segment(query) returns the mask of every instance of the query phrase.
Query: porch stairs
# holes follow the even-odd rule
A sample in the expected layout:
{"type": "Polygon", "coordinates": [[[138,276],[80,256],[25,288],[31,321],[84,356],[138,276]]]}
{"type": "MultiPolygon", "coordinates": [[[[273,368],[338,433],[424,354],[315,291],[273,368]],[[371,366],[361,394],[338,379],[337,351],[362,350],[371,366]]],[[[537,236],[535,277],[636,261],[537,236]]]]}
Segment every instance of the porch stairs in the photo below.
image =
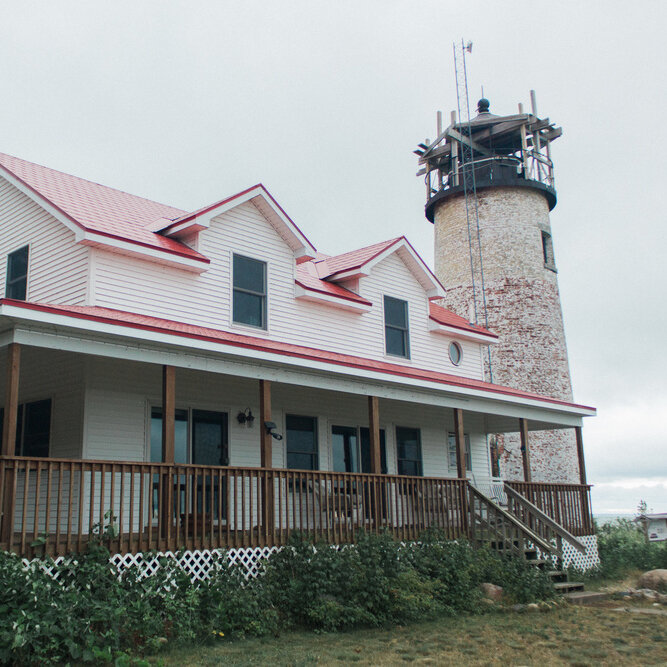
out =
{"type": "Polygon", "coordinates": [[[566,541],[579,551],[585,553],[587,548],[572,534],[519,493],[505,485],[504,493],[507,504],[503,506],[490,498],[472,485],[469,485],[470,495],[470,532],[473,544],[478,547],[486,545],[499,552],[512,554],[547,572],[557,593],[562,594],[584,590],[584,583],[569,581],[568,572],[562,567],[563,559],[563,541],[566,541]]]}

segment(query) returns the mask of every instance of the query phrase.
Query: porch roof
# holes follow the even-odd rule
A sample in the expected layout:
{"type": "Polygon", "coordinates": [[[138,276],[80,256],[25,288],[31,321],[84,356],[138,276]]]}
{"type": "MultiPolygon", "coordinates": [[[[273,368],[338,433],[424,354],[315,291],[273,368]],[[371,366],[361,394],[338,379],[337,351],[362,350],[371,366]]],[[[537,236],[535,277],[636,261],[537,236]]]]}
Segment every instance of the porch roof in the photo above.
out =
{"type": "Polygon", "coordinates": [[[423,382],[425,387],[436,385],[456,393],[473,392],[483,398],[499,398],[564,412],[581,417],[596,414],[594,408],[478,380],[425,369],[314,348],[184,323],[140,314],[100,307],[49,304],[0,299],[0,315],[17,320],[35,320],[93,330],[98,334],[100,329],[84,324],[88,322],[111,328],[104,330],[116,335],[124,335],[123,328],[156,334],[156,342],[164,343],[162,336],[175,337],[173,343],[178,344],[180,340],[201,341],[257,353],[258,358],[263,359],[262,353],[326,364],[335,367],[345,367],[358,370],[361,377],[363,371],[393,379],[414,380],[416,389],[420,387],[419,382],[423,382]]]}

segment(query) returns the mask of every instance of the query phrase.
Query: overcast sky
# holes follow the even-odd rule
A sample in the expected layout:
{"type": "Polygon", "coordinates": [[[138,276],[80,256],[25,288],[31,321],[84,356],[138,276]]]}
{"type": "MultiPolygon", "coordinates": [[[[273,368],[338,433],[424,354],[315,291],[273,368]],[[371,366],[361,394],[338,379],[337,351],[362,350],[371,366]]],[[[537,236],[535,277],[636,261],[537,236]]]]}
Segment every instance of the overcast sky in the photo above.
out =
{"type": "Polygon", "coordinates": [[[595,484],[595,512],[633,511],[641,497],[657,510],[667,511],[666,356],[665,188],[667,144],[661,119],[667,112],[667,49],[663,33],[667,22],[665,1],[510,2],[361,0],[241,2],[220,0],[91,2],[0,0],[0,151],[185,209],[195,209],[261,181],[321,251],[336,253],[404,233],[432,265],[433,228],[423,215],[424,183],[416,177],[416,143],[435,136],[435,115],[456,108],[452,41],[473,40],[473,51],[467,61],[471,99],[476,102],[482,86],[495,114],[516,113],[518,101],[529,107],[529,89],[536,88],[539,114],[562,126],[565,134],[552,146],[559,202],[551,218],[576,401],[599,407],[599,417],[587,420],[584,432],[589,480],[595,484]]]}

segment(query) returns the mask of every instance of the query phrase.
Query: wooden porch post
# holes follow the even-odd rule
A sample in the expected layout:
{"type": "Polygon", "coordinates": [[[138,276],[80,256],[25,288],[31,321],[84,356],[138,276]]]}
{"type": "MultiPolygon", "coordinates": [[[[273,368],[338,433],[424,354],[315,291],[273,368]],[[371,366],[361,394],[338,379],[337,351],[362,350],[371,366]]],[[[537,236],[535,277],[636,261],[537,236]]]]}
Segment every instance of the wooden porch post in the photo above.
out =
{"type": "MultiPolygon", "coordinates": [[[[265,469],[272,469],[272,436],[265,426],[265,422],[271,421],[271,382],[267,380],[259,380],[260,404],[260,466],[265,469]]],[[[274,504],[273,477],[271,473],[265,471],[264,476],[262,506],[262,519],[263,533],[260,529],[260,537],[264,537],[267,543],[272,544],[275,520],[274,515],[274,504]]]]}
{"type": "Polygon", "coordinates": [[[582,427],[575,427],[575,431],[579,468],[580,485],[587,485],[587,478],[585,466],[582,431],[582,427]]]}
{"type": "Polygon", "coordinates": [[[173,366],[163,365],[162,400],[163,409],[162,422],[162,458],[163,462],[173,464],[175,459],[175,369],[173,366]]]}
{"type": "Polygon", "coordinates": [[[588,532],[593,533],[593,519],[591,513],[589,497],[589,490],[587,486],[587,480],[584,455],[582,431],[582,427],[575,427],[575,432],[577,449],[579,468],[579,476],[582,487],[580,491],[581,506],[584,522],[588,532]]]}
{"type": "Polygon", "coordinates": [[[530,454],[528,440],[528,424],[526,419],[520,418],[519,421],[521,441],[521,449],[523,466],[524,476],[524,482],[531,482],[530,458],[530,454]]]}
{"type": "MultiPolygon", "coordinates": [[[[175,461],[175,367],[163,364],[162,391],[162,461],[171,465],[166,469],[163,478],[163,486],[161,519],[162,525],[161,534],[166,540],[166,548],[171,548],[172,525],[174,521],[173,476],[172,467],[175,461]]],[[[186,506],[185,511],[189,511],[186,506]]]]}
{"type": "Polygon", "coordinates": [[[369,422],[370,446],[370,457],[371,473],[378,474],[382,473],[381,464],[380,426],[379,421],[379,400],[377,396],[368,396],[369,422]]]}
{"type": "Polygon", "coordinates": [[[272,437],[265,427],[265,422],[271,421],[271,383],[267,380],[259,380],[260,404],[260,464],[262,468],[272,468],[272,437]]]}
{"type": "Polygon", "coordinates": [[[15,454],[15,447],[17,427],[18,401],[20,366],[20,357],[21,351],[20,344],[16,343],[10,343],[7,349],[7,365],[6,388],[2,442],[2,454],[6,456],[11,456],[15,454]]]}
{"type": "Polygon", "coordinates": [[[463,416],[463,410],[459,408],[454,408],[454,423],[456,447],[457,476],[462,479],[466,479],[466,463],[465,442],[463,416]]]}
{"type": "MultiPolygon", "coordinates": [[[[20,368],[20,359],[21,349],[19,343],[10,343],[7,349],[7,365],[6,388],[1,452],[3,456],[13,456],[15,452],[15,447],[17,427],[18,399],[20,368]]],[[[13,533],[15,493],[14,485],[15,469],[6,469],[4,484],[4,497],[2,501],[2,529],[0,537],[1,541],[8,544],[13,533]]]]}

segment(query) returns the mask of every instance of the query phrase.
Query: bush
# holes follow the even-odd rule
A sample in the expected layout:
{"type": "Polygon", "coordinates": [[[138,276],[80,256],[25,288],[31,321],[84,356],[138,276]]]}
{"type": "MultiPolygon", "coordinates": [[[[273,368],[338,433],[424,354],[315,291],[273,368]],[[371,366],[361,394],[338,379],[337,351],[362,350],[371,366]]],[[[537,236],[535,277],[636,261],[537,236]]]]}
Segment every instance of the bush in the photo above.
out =
{"type": "Polygon", "coordinates": [[[26,567],[16,555],[0,553],[0,663],[22,664],[127,661],[131,655],[153,652],[164,643],[208,642],[220,637],[262,636],[297,627],[328,631],[419,621],[447,614],[481,610],[479,584],[485,581],[501,585],[514,601],[532,601],[554,594],[544,573],[520,560],[504,558],[486,550],[475,551],[465,541],[451,542],[431,533],[418,544],[403,545],[387,535],[361,536],[355,545],[336,548],[297,538],[266,561],[259,576],[246,581],[241,571],[220,558],[209,581],[193,584],[172,559],[162,559],[156,572],[144,578],[138,565],[119,572],[109,561],[109,552],[102,544],[94,545],[88,553],[59,565],[46,559],[26,567]],[[41,565],[48,565],[53,574],[46,574],[41,565]]]}
{"type": "Polygon", "coordinates": [[[266,588],[260,578],[245,579],[241,569],[237,566],[227,566],[224,562],[220,562],[210,580],[204,585],[198,587],[197,611],[202,624],[203,637],[216,636],[224,636],[232,638],[238,638],[246,636],[261,636],[278,633],[278,615],[266,593],[266,588]]]}
{"type": "Polygon", "coordinates": [[[486,582],[502,585],[511,601],[528,602],[553,596],[554,590],[547,574],[519,559],[500,556],[489,550],[474,550],[466,541],[446,541],[437,534],[428,534],[417,544],[403,545],[386,535],[362,536],[354,547],[342,547],[336,550],[323,544],[317,545],[296,538],[286,548],[272,556],[267,562],[264,573],[264,583],[285,627],[302,627],[329,631],[345,629],[361,625],[374,626],[431,618],[439,615],[479,611],[481,595],[479,584],[486,582]]]}
{"type": "Polygon", "coordinates": [[[600,565],[591,573],[593,577],[606,578],[619,578],[624,576],[632,570],[648,570],[662,568],[667,568],[667,542],[661,542],[647,543],[641,526],[636,522],[625,519],[617,519],[616,521],[602,525],[596,525],[596,530],[600,560],[600,565]]]}

